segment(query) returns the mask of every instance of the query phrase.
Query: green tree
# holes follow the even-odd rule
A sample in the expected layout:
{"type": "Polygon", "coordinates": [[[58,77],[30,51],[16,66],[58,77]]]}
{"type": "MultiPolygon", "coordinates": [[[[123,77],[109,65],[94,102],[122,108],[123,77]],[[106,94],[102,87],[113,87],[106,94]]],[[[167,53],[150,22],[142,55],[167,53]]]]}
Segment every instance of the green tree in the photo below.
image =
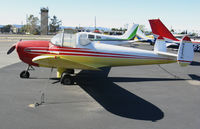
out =
{"type": "Polygon", "coordinates": [[[23,26],[20,30],[20,33],[25,33],[34,34],[35,35],[40,34],[39,29],[39,24],[38,26],[39,22],[39,21],[38,17],[35,17],[35,16],[31,14],[28,18],[27,20],[27,24],[23,26]]]}
{"type": "Polygon", "coordinates": [[[50,23],[50,32],[55,32],[59,31],[59,29],[61,25],[61,21],[57,19],[57,18],[54,14],[53,18],[49,19],[51,20],[50,23]]]}
{"type": "Polygon", "coordinates": [[[28,30],[31,34],[39,34],[39,28],[38,23],[39,25],[39,21],[38,17],[33,16],[35,15],[30,15],[27,20],[28,20],[28,24],[27,22],[28,26],[27,28],[28,30]]]}
{"type": "Polygon", "coordinates": [[[26,33],[30,33],[30,25],[23,25],[20,30],[20,33],[25,34],[26,33]]]}
{"type": "Polygon", "coordinates": [[[171,29],[170,32],[174,33],[175,32],[174,29],[171,29]]]}
{"type": "Polygon", "coordinates": [[[2,33],[6,32],[7,33],[11,32],[11,29],[12,25],[5,25],[7,26],[3,26],[1,30],[2,33]]]}

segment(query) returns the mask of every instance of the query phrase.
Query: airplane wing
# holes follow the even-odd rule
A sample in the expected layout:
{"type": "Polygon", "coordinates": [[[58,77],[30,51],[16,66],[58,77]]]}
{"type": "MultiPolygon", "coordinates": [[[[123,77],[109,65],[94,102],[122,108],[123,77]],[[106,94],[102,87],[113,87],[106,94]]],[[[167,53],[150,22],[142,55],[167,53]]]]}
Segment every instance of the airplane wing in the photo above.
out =
{"type": "Polygon", "coordinates": [[[48,66],[48,67],[50,66],[56,68],[54,67],[60,68],[58,67],[62,68],[66,68],[79,69],[96,70],[101,70],[96,66],[91,66],[87,64],[83,64],[78,62],[72,61],[68,59],[58,56],[52,55],[41,55],[43,56],[38,56],[32,59],[33,62],[39,64],[39,66],[44,66],[42,67],[48,66]]]}

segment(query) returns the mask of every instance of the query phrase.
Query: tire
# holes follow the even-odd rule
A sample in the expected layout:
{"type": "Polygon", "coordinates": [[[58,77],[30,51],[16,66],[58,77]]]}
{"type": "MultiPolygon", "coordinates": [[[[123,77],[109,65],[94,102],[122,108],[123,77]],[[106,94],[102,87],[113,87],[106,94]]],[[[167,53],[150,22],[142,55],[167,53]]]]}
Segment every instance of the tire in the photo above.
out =
{"type": "Polygon", "coordinates": [[[22,71],[20,74],[20,78],[29,78],[30,77],[30,73],[27,71],[22,71]]]}
{"type": "Polygon", "coordinates": [[[69,75],[63,75],[60,81],[62,83],[60,84],[67,85],[73,85],[74,83],[73,77],[72,77],[69,75]]]}

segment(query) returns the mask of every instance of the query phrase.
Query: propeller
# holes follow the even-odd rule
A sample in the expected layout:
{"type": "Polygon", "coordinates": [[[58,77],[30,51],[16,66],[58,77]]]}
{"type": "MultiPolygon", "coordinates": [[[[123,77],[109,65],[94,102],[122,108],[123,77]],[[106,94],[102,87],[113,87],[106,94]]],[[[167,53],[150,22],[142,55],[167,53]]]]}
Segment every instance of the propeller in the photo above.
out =
{"type": "MultiPolygon", "coordinates": [[[[7,55],[11,54],[15,49],[17,44],[16,42],[15,45],[14,43],[8,51],[7,50],[7,55]]],[[[23,40],[21,39],[20,39],[19,42],[23,40]]]]}
{"type": "Polygon", "coordinates": [[[11,54],[15,49],[16,48],[16,44],[13,44],[11,48],[7,51],[7,55],[11,54]]]}

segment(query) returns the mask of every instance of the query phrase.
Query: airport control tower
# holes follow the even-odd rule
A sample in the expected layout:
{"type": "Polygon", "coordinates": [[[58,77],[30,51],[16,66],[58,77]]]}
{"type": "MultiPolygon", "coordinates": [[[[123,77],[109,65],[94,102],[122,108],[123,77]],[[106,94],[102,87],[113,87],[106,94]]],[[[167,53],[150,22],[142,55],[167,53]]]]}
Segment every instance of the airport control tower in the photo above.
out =
{"type": "Polygon", "coordinates": [[[41,8],[40,12],[41,10],[41,35],[47,35],[48,33],[48,15],[49,9],[47,8],[41,8]]]}

